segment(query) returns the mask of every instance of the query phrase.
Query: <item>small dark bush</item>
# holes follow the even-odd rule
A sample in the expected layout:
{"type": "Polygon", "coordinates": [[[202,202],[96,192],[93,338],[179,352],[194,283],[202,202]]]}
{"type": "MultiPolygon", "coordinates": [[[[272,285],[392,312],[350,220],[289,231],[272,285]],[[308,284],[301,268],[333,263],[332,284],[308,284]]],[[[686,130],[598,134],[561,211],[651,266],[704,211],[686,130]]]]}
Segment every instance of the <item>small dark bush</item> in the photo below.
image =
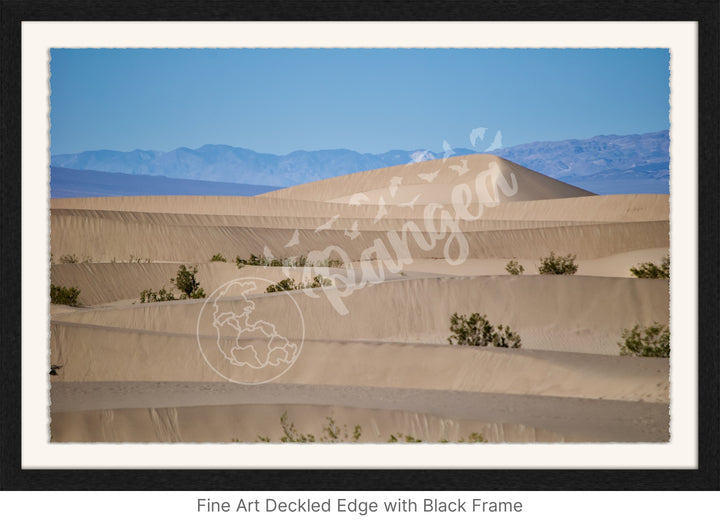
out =
{"type": "Polygon", "coordinates": [[[150,289],[141,291],[140,302],[143,303],[183,300],[189,298],[194,299],[205,298],[205,294],[203,289],[199,287],[199,283],[196,278],[197,268],[180,265],[176,277],[169,280],[181,291],[180,297],[175,297],[173,293],[166,291],[163,286],[157,293],[150,289]]]}
{"type": "Polygon", "coordinates": [[[454,314],[450,318],[450,330],[453,334],[447,339],[450,344],[476,346],[486,346],[520,348],[521,344],[520,336],[512,331],[509,326],[498,325],[498,330],[487,320],[486,316],[478,313],[473,313],[469,316],[454,314]]]}
{"type": "Polygon", "coordinates": [[[67,263],[78,263],[79,261],[78,257],[74,254],[70,255],[64,255],[60,257],[60,263],[66,264],[67,263]]]}
{"type": "Polygon", "coordinates": [[[524,273],[524,267],[520,264],[519,264],[517,260],[513,259],[508,262],[505,268],[508,273],[514,275],[520,275],[524,273]]]}
{"type": "Polygon", "coordinates": [[[184,265],[180,265],[177,273],[176,278],[170,280],[182,293],[180,299],[184,299],[189,298],[194,299],[205,298],[205,294],[203,289],[199,287],[199,283],[196,278],[197,267],[192,267],[188,268],[184,265]]]}
{"type": "Polygon", "coordinates": [[[629,270],[634,276],[638,278],[661,279],[669,279],[670,275],[670,261],[669,257],[663,257],[660,267],[651,262],[646,262],[638,265],[638,267],[633,267],[629,270]]]}
{"type": "Polygon", "coordinates": [[[539,267],[538,268],[539,274],[574,275],[579,267],[575,263],[575,255],[568,254],[567,256],[556,256],[552,251],[549,257],[541,258],[539,267]]]}
{"type": "Polygon", "coordinates": [[[289,291],[312,288],[324,287],[331,286],[333,282],[329,279],[316,274],[313,278],[311,282],[306,282],[298,285],[293,278],[287,278],[280,281],[267,287],[265,292],[270,293],[284,291],[289,291]]]}
{"type": "Polygon", "coordinates": [[[620,355],[625,356],[652,357],[662,357],[666,358],[670,356],[670,332],[668,327],[660,324],[654,324],[647,327],[636,325],[632,328],[623,330],[621,337],[623,341],[617,343],[620,348],[620,355]]]}
{"type": "Polygon", "coordinates": [[[298,289],[298,287],[295,282],[293,278],[286,278],[276,283],[271,285],[266,288],[266,292],[269,293],[284,291],[290,291],[298,289]]]}
{"type": "Polygon", "coordinates": [[[247,266],[291,267],[335,267],[339,268],[343,267],[343,260],[328,258],[324,260],[316,262],[310,262],[305,254],[296,257],[282,258],[270,258],[263,256],[257,256],[251,253],[250,257],[246,259],[238,257],[235,258],[236,265],[240,268],[247,266]]]}
{"type": "Polygon", "coordinates": [[[141,303],[161,302],[166,301],[173,301],[178,299],[174,297],[173,293],[167,291],[162,287],[157,293],[152,290],[142,290],[140,298],[141,303]]]}
{"type": "MultiPolygon", "coordinates": [[[[326,417],[326,422],[322,427],[322,433],[317,438],[314,434],[304,433],[299,431],[292,420],[288,416],[285,411],[280,418],[280,423],[283,434],[280,438],[280,442],[285,443],[335,443],[358,442],[362,436],[362,427],[358,423],[354,427],[351,434],[346,424],[338,425],[332,417],[326,417]]],[[[388,440],[389,443],[421,443],[422,440],[411,435],[399,432],[395,434],[391,434],[388,440]]],[[[473,432],[466,438],[461,437],[457,442],[462,443],[478,443],[487,441],[479,432],[473,432]]],[[[256,439],[260,442],[271,443],[271,437],[258,435],[256,439]]],[[[439,443],[449,443],[448,439],[441,439],[439,443]]],[[[231,438],[231,442],[241,442],[236,438],[231,438]]]]}
{"type": "Polygon", "coordinates": [[[50,293],[51,303],[73,306],[79,306],[78,299],[80,292],[80,290],[75,287],[71,287],[69,288],[61,286],[56,286],[51,284],[50,293]]]}
{"type": "Polygon", "coordinates": [[[220,253],[217,253],[211,257],[211,262],[225,262],[227,261],[225,257],[220,253]]]}

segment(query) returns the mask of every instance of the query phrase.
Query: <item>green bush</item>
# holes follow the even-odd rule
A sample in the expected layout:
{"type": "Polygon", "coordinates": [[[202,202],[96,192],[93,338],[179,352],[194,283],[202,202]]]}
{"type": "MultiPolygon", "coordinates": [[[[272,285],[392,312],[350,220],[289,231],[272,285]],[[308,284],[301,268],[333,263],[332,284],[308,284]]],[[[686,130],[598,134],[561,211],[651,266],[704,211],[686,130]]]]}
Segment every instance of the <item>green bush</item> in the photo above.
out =
{"type": "Polygon", "coordinates": [[[50,296],[52,304],[59,304],[73,306],[79,306],[78,299],[80,292],[80,290],[75,287],[71,287],[69,288],[61,286],[50,285],[50,296]]]}
{"type": "Polygon", "coordinates": [[[647,327],[636,324],[633,328],[623,330],[621,337],[623,340],[617,344],[620,348],[620,355],[625,356],[650,357],[662,357],[666,358],[670,356],[670,332],[668,327],[660,324],[655,323],[647,327]]]}
{"type": "Polygon", "coordinates": [[[266,288],[266,292],[269,293],[284,291],[290,291],[295,290],[300,288],[295,282],[293,278],[286,278],[276,283],[271,285],[266,288]]]}
{"type": "Polygon", "coordinates": [[[511,330],[509,326],[499,325],[497,329],[487,320],[486,316],[478,313],[473,313],[469,316],[454,314],[450,317],[450,330],[453,334],[447,339],[450,344],[477,346],[485,346],[521,348],[521,339],[519,335],[511,330]]]}
{"type": "Polygon", "coordinates": [[[541,258],[538,270],[539,274],[574,275],[578,269],[578,267],[575,261],[576,256],[569,254],[566,256],[556,256],[552,251],[549,257],[541,258]]]}
{"type": "Polygon", "coordinates": [[[236,265],[240,268],[247,266],[268,266],[272,267],[293,266],[295,261],[296,260],[290,259],[268,258],[264,256],[257,256],[251,253],[250,258],[248,259],[242,259],[238,256],[236,259],[236,265]]]}
{"type": "Polygon", "coordinates": [[[246,266],[292,267],[335,267],[339,268],[343,267],[343,261],[338,259],[326,258],[325,260],[314,262],[310,262],[305,254],[296,257],[284,258],[270,258],[263,256],[257,256],[251,253],[249,258],[245,259],[238,256],[235,261],[238,268],[242,268],[246,266]]]}
{"type": "Polygon", "coordinates": [[[314,262],[312,266],[315,267],[322,267],[339,268],[343,267],[343,261],[339,259],[328,258],[318,262],[314,262]]]}
{"type": "Polygon", "coordinates": [[[227,261],[225,257],[220,253],[217,253],[211,257],[211,262],[225,262],[227,261]]]}
{"type": "Polygon", "coordinates": [[[195,299],[205,298],[205,293],[203,289],[199,287],[199,283],[196,278],[197,267],[191,267],[189,268],[184,265],[180,265],[176,277],[169,280],[181,291],[180,297],[175,297],[173,293],[166,291],[163,286],[157,293],[150,289],[141,291],[140,302],[143,303],[158,302],[179,300],[183,300],[188,298],[195,299]]]}
{"type": "MultiPolygon", "coordinates": [[[[362,435],[362,429],[359,423],[355,425],[351,435],[346,424],[338,425],[332,417],[326,417],[326,422],[323,426],[321,435],[317,437],[313,434],[300,432],[289,418],[285,411],[280,418],[280,422],[283,434],[279,440],[284,443],[335,443],[358,442],[362,435]]],[[[410,435],[399,432],[391,435],[387,442],[392,443],[404,442],[409,443],[419,443],[423,440],[410,435]]],[[[472,443],[487,442],[481,433],[473,432],[466,438],[461,438],[456,442],[463,443],[472,443]]],[[[257,441],[271,443],[270,436],[258,436],[257,441]]],[[[236,438],[232,438],[230,442],[241,442],[236,438]]],[[[441,439],[440,443],[448,443],[448,439],[441,439]]]]}
{"type": "Polygon", "coordinates": [[[173,293],[167,291],[162,287],[157,293],[150,289],[141,291],[140,302],[143,303],[160,302],[167,301],[173,301],[178,299],[174,297],[173,293]]]}
{"type": "Polygon", "coordinates": [[[329,279],[316,274],[310,282],[306,282],[298,285],[293,278],[287,278],[280,281],[267,287],[265,292],[270,293],[284,291],[289,291],[305,289],[331,286],[333,282],[329,279]]]}
{"type": "Polygon", "coordinates": [[[199,287],[199,283],[196,278],[197,267],[192,267],[188,268],[184,265],[180,265],[177,273],[176,278],[170,280],[182,293],[180,299],[184,299],[189,298],[194,299],[205,298],[205,294],[203,289],[199,287]]]}
{"type": "MultiPolygon", "coordinates": [[[[345,424],[341,427],[337,425],[332,417],[326,417],[326,423],[322,428],[322,434],[317,438],[312,434],[305,434],[298,432],[293,422],[288,419],[287,412],[284,412],[280,419],[283,435],[279,440],[284,443],[312,443],[316,442],[333,443],[347,442],[350,437],[345,424]]],[[[355,425],[352,437],[352,442],[356,442],[360,439],[362,432],[361,425],[355,425]]],[[[259,436],[258,439],[263,442],[271,442],[268,437],[259,436]]]]}
{"type": "Polygon", "coordinates": [[[633,267],[629,270],[634,276],[638,278],[661,279],[669,279],[670,275],[670,261],[669,257],[663,257],[660,267],[651,262],[646,262],[638,265],[638,267],[633,267]]]}
{"type": "Polygon", "coordinates": [[[524,268],[517,260],[513,259],[507,263],[505,268],[508,273],[512,275],[520,275],[524,273],[524,268]]]}

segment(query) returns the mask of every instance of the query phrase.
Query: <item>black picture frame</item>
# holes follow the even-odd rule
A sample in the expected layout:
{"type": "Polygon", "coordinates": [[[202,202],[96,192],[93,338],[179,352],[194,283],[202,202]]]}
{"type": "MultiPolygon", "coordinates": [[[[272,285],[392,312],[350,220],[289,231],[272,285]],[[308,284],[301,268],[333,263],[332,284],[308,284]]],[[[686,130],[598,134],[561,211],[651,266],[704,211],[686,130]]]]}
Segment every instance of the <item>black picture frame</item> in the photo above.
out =
{"type": "Polygon", "coordinates": [[[0,158],[2,251],[0,277],[6,301],[0,303],[2,315],[0,406],[0,489],[5,490],[488,490],[719,490],[720,381],[720,289],[718,282],[720,233],[718,211],[719,182],[720,116],[718,110],[720,5],[714,0],[675,1],[601,2],[548,1],[544,0],[407,2],[368,0],[362,2],[330,1],[318,2],[296,1],[272,2],[198,1],[180,0],[153,3],[65,0],[1,1],[0,34],[2,57],[0,76],[1,110],[0,158]],[[21,25],[23,21],[142,21],[235,20],[262,21],[333,21],[356,20],[417,21],[421,20],[548,21],[697,21],[699,46],[698,212],[698,272],[699,414],[698,445],[699,467],[694,470],[514,470],[99,470],[28,470],[21,467],[21,228],[21,25]]]}

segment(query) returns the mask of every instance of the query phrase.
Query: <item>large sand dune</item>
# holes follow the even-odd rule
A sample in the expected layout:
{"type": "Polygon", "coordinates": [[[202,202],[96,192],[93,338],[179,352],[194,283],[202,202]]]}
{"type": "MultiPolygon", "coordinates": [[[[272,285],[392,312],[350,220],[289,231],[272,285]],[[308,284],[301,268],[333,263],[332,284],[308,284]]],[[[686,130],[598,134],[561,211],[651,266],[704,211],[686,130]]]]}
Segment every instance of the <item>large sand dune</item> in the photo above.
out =
{"type": "Polygon", "coordinates": [[[398,204],[413,201],[417,196],[417,203],[451,203],[453,193],[460,184],[466,184],[478,193],[480,203],[494,203],[506,201],[523,201],[564,198],[594,195],[592,193],[546,176],[496,156],[488,154],[480,154],[442,159],[373,170],[305,184],[271,192],[266,195],[300,200],[350,203],[354,198],[362,200],[360,193],[371,203],[377,203],[381,197],[387,203],[398,204]],[[508,188],[515,192],[498,192],[498,179],[502,181],[501,189],[508,188]]]}
{"type": "MultiPolygon", "coordinates": [[[[51,363],[59,367],[51,378],[53,441],[255,441],[259,435],[280,439],[279,416],[287,410],[300,430],[319,430],[328,415],[365,431],[362,441],[383,441],[399,431],[428,441],[457,440],[477,431],[490,441],[666,441],[668,437],[668,360],[618,356],[622,330],[637,324],[668,323],[668,281],[631,279],[628,268],[643,261],[659,262],[669,251],[669,197],[654,195],[597,196],[490,155],[475,155],[383,169],[310,183],[252,198],[159,196],[51,200],[51,249],[54,261],[73,254],[86,263],[54,263],[51,270],[52,284],[80,288],[80,308],[52,306],[51,363]],[[268,384],[244,385],[233,383],[236,365],[200,351],[234,345],[260,350],[264,343],[259,321],[301,352],[288,370],[268,384]],[[493,324],[509,324],[522,338],[522,350],[448,346],[449,318],[453,313],[485,313],[493,324]],[[210,299],[140,304],[141,290],[170,288],[179,263],[198,265],[197,278],[210,299]],[[538,276],[536,263],[551,252],[576,255],[580,268],[576,276],[538,276]],[[318,267],[237,267],[232,261],[252,254],[286,258],[307,255],[318,267]],[[318,274],[328,277],[333,284],[322,289],[266,294],[267,285],[291,276],[298,284],[318,274]],[[509,276],[503,266],[514,257],[527,268],[524,276],[509,276]],[[213,326],[212,312],[236,315],[229,324],[213,326]],[[217,297],[233,280],[247,291],[217,297]],[[254,329],[236,341],[238,329],[251,321],[254,329]],[[229,263],[208,262],[216,252],[224,255],[229,263]],[[325,267],[328,258],[341,260],[341,267],[325,267]]],[[[268,369],[245,372],[244,382],[266,381],[268,369]]]]}

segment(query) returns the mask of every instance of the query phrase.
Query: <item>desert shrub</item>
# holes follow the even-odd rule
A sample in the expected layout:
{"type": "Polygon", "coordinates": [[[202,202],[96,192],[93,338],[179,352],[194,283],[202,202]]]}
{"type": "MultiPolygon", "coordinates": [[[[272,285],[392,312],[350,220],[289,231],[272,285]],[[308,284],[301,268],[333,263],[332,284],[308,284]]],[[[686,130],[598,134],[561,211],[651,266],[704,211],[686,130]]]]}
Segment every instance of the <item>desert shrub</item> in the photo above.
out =
{"type": "Polygon", "coordinates": [[[60,304],[72,306],[79,306],[78,299],[80,292],[80,290],[75,287],[71,287],[69,288],[61,286],[50,285],[50,296],[52,304],[60,304]]]}
{"type": "Polygon", "coordinates": [[[178,298],[175,298],[172,292],[165,291],[165,288],[161,288],[157,293],[150,289],[141,291],[140,302],[143,303],[160,302],[167,301],[171,301],[178,300],[178,298]]]}
{"type": "Polygon", "coordinates": [[[322,267],[339,268],[343,267],[343,261],[339,259],[327,258],[326,259],[318,262],[314,262],[313,265],[315,267],[322,267]]]}
{"type": "Polygon", "coordinates": [[[270,293],[284,291],[289,291],[305,289],[331,286],[332,282],[330,279],[317,275],[313,277],[312,281],[299,284],[292,278],[287,278],[280,281],[267,287],[265,292],[270,293]]]}
{"type": "Polygon", "coordinates": [[[163,287],[157,292],[149,289],[141,291],[140,302],[143,303],[158,302],[191,299],[205,298],[205,293],[203,289],[199,287],[199,283],[196,278],[197,268],[180,265],[176,277],[169,279],[181,293],[179,297],[175,297],[173,293],[168,291],[163,287]]]}
{"type": "MultiPolygon", "coordinates": [[[[355,425],[351,434],[346,424],[340,425],[331,417],[326,417],[321,433],[318,437],[313,434],[300,432],[285,411],[280,418],[280,423],[283,434],[279,440],[284,443],[335,443],[358,442],[362,436],[362,428],[359,424],[355,425]]],[[[402,442],[409,443],[421,443],[422,440],[411,435],[399,432],[395,434],[391,434],[387,442],[394,443],[402,442]]],[[[481,433],[473,432],[466,438],[461,438],[456,442],[463,443],[472,443],[487,442],[481,433]]],[[[257,441],[267,443],[271,442],[270,436],[257,435],[257,441]]],[[[241,442],[236,438],[231,438],[231,442],[241,442]]],[[[441,439],[440,443],[448,443],[448,439],[441,439]]]]}
{"type": "Polygon", "coordinates": [[[236,257],[235,262],[239,269],[245,266],[293,267],[335,267],[339,268],[343,267],[343,260],[328,258],[322,261],[312,262],[309,261],[307,255],[302,255],[294,257],[282,258],[270,258],[263,256],[257,256],[251,253],[249,258],[244,258],[236,257]]]}
{"type": "Polygon", "coordinates": [[[521,347],[521,340],[518,334],[512,331],[509,326],[498,325],[497,330],[493,335],[492,340],[492,345],[495,347],[508,347],[517,348],[521,347]]]}
{"type": "Polygon", "coordinates": [[[60,263],[66,264],[67,263],[78,263],[79,261],[78,257],[74,254],[70,255],[64,255],[60,257],[60,263]]]}
{"type": "MultiPolygon", "coordinates": [[[[287,412],[284,412],[280,419],[283,435],[279,440],[284,443],[312,443],[316,442],[333,443],[347,442],[350,438],[346,425],[339,426],[332,417],[326,417],[326,422],[322,428],[322,434],[317,438],[312,434],[304,434],[299,432],[296,428],[293,422],[288,419],[287,412]]],[[[352,442],[356,442],[360,439],[362,432],[361,425],[355,425],[352,437],[352,442]]],[[[270,442],[269,437],[258,436],[258,440],[262,442],[270,442]]]]}
{"type": "Polygon", "coordinates": [[[387,442],[392,443],[402,442],[411,443],[419,443],[423,441],[414,437],[410,435],[399,433],[396,434],[391,434],[387,442]]]}
{"type": "Polygon", "coordinates": [[[325,277],[319,276],[321,275],[317,275],[313,277],[311,282],[303,284],[303,288],[310,288],[327,287],[332,285],[332,281],[325,277]]]}
{"type": "Polygon", "coordinates": [[[638,264],[638,267],[633,267],[629,270],[636,278],[663,279],[669,279],[670,275],[670,261],[669,257],[663,257],[660,267],[651,262],[647,262],[638,264]]]}
{"type": "Polygon", "coordinates": [[[575,261],[576,256],[569,254],[566,256],[557,256],[551,251],[550,256],[540,259],[540,265],[538,268],[539,274],[571,275],[576,273],[578,267],[575,261]]]}
{"type": "Polygon", "coordinates": [[[245,266],[281,266],[282,262],[277,259],[269,259],[263,256],[257,256],[251,253],[250,258],[246,259],[242,259],[238,256],[236,259],[236,263],[239,269],[245,266]]]}
{"type": "Polygon", "coordinates": [[[211,262],[225,262],[227,261],[225,257],[220,253],[217,253],[211,257],[211,262]]]}
{"type": "Polygon", "coordinates": [[[184,299],[189,298],[194,299],[205,298],[205,294],[203,289],[199,287],[199,283],[196,278],[197,267],[186,267],[184,264],[179,266],[176,278],[170,280],[182,293],[180,299],[184,299]]]}
{"type": "Polygon", "coordinates": [[[486,346],[520,348],[521,344],[520,336],[512,331],[509,326],[499,325],[497,329],[487,320],[486,316],[478,313],[473,313],[468,316],[455,313],[450,317],[450,330],[453,334],[447,339],[450,344],[476,346],[486,346]]]}
{"type": "Polygon", "coordinates": [[[524,268],[516,259],[511,259],[507,264],[505,268],[508,273],[512,275],[520,275],[524,273],[524,268]]]}
{"type": "Polygon", "coordinates": [[[632,328],[624,329],[621,336],[623,340],[617,344],[620,348],[620,355],[625,356],[652,357],[664,357],[666,358],[670,356],[670,332],[668,327],[661,324],[656,323],[646,327],[637,324],[632,328]]]}
{"type": "Polygon", "coordinates": [[[271,285],[266,288],[266,292],[269,293],[284,291],[290,291],[298,289],[298,287],[295,282],[293,278],[286,278],[276,283],[271,285]]]}

